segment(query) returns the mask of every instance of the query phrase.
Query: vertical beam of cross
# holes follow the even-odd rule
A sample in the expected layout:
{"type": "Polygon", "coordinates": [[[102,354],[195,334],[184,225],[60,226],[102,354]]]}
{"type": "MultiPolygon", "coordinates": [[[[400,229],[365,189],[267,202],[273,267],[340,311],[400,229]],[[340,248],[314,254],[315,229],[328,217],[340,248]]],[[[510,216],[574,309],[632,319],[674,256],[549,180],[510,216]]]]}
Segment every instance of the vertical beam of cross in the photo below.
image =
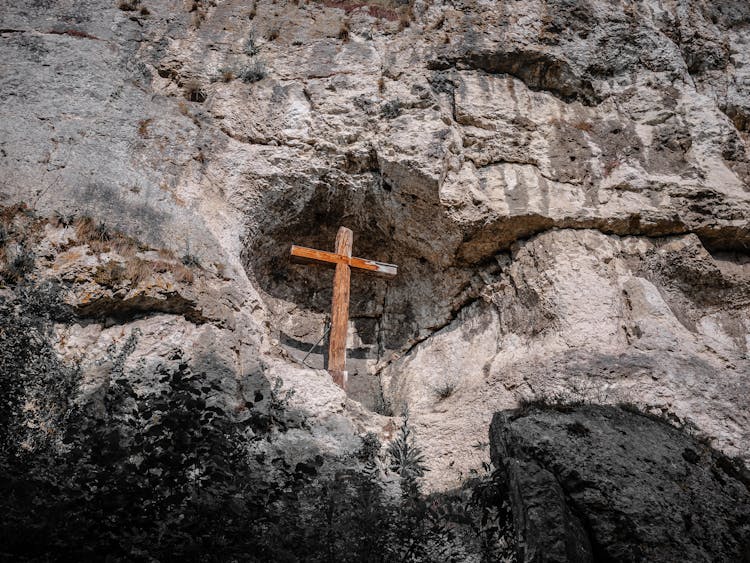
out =
{"type": "MultiPolygon", "coordinates": [[[[349,264],[341,262],[336,264],[333,285],[331,328],[329,340],[329,346],[328,369],[334,381],[345,390],[347,381],[346,362],[346,345],[348,322],[348,314],[350,295],[350,284],[351,270],[349,264]]],[[[339,227],[335,243],[335,254],[351,258],[353,241],[353,234],[351,230],[345,227],[339,227]]]]}
{"type": "Polygon", "coordinates": [[[345,390],[347,382],[346,359],[346,349],[351,269],[363,271],[384,277],[394,277],[397,273],[397,266],[390,264],[359,258],[352,256],[353,234],[351,230],[345,227],[339,227],[336,240],[334,253],[292,245],[290,254],[294,260],[300,262],[335,266],[332,306],[331,325],[329,344],[328,370],[335,382],[345,390]]]}

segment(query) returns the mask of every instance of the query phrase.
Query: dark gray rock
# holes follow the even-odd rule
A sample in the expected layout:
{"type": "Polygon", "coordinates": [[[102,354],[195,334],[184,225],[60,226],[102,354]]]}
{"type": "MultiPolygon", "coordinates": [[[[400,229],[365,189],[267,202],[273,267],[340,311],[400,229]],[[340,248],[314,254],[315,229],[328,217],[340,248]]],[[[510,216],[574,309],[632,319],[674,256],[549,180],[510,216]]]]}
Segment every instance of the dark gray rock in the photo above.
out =
{"type": "Polygon", "coordinates": [[[516,531],[519,535],[518,562],[646,561],[655,562],[731,562],[750,561],[750,473],[742,464],[715,451],[687,433],[660,420],[618,406],[590,406],[536,407],[494,415],[490,433],[493,461],[506,475],[516,531]]]}

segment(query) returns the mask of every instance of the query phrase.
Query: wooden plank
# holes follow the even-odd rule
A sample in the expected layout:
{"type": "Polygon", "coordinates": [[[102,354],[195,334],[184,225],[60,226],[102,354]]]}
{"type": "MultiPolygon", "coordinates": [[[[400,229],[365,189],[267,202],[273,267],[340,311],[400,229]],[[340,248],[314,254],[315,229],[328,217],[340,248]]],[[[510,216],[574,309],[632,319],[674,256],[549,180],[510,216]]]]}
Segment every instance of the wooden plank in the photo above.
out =
{"type": "Polygon", "coordinates": [[[383,277],[393,277],[397,275],[397,265],[386,263],[355,257],[349,257],[340,254],[294,245],[291,246],[291,255],[295,262],[320,264],[332,266],[338,264],[346,264],[354,268],[364,270],[383,277]]]}
{"type": "MultiPolygon", "coordinates": [[[[350,280],[351,272],[349,264],[345,262],[337,262],[334,276],[333,289],[331,328],[329,340],[328,370],[339,379],[338,383],[345,389],[346,378],[341,376],[346,370],[346,343],[348,323],[348,313],[350,293],[350,280]]],[[[337,234],[335,246],[335,254],[351,259],[353,235],[351,229],[340,227],[337,234]]]]}
{"type": "Polygon", "coordinates": [[[295,261],[306,263],[318,263],[326,265],[335,265],[339,263],[348,264],[349,259],[348,257],[329,252],[295,245],[292,245],[291,250],[291,254],[295,261]]]}
{"type": "Polygon", "coordinates": [[[349,263],[351,267],[368,271],[370,273],[383,277],[393,277],[397,275],[397,265],[386,263],[354,257],[351,257],[349,263]]]}

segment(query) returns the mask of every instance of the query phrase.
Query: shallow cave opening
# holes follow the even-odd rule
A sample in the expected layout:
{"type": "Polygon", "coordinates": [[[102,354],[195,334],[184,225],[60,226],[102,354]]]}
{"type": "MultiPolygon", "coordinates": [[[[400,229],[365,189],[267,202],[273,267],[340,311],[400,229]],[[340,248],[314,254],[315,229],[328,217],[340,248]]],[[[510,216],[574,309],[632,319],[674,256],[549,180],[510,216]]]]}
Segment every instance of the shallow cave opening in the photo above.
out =
{"type": "MultiPolygon", "coordinates": [[[[296,361],[315,368],[324,368],[328,342],[323,336],[331,305],[333,267],[294,263],[289,256],[292,244],[333,252],[336,233],[341,225],[353,230],[353,256],[396,264],[400,270],[395,278],[385,279],[352,269],[348,349],[349,394],[367,407],[377,411],[382,400],[378,371],[395,353],[402,352],[447,324],[462,305],[474,297],[481,284],[474,266],[463,264],[437,264],[427,256],[418,239],[410,245],[410,219],[402,216],[395,219],[388,209],[387,196],[372,197],[371,191],[359,199],[351,192],[332,194],[318,189],[303,205],[275,210],[266,217],[266,224],[246,239],[245,269],[261,292],[270,313],[274,335],[285,352],[296,361]]],[[[435,228],[435,243],[440,245],[441,229],[435,228]]],[[[422,233],[422,224],[413,228],[422,233]]]]}

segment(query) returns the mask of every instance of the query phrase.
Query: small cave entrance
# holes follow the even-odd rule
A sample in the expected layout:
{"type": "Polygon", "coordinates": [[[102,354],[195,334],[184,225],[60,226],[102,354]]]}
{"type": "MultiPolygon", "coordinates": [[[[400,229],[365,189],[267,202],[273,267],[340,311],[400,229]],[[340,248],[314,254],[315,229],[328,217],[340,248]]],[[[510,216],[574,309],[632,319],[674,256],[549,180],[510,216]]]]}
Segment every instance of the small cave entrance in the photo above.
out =
{"type": "MultiPolygon", "coordinates": [[[[405,232],[411,228],[408,218],[398,222],[392,219],[381,196],[379,202],[369,191],[357,202],[349,191],[344,196],[318,189],[304,204],[293,209],[287,201],[266,218],[266,225],[247,238],[243,260],[248,274],[261,292],[271,316],[272,330],[280,345],[291,358],[310,367],[324,368],[329,340],[323,337],[331,306],[333,267],[293,263],[289,257],[292,244],[333,252],[336,233],[341,225],[353,230],[353,256],[396,264],[400,270],[395,278],[385,279],[352,269],[347,352],[347,369],[349,373],[349,395],[370,409],[382,412],[384,407],[378,372],[396,353],[402,352],[448,323],[471,291],[474,268],[455,265],[437,265],[424,257],[418,244],[408,245],[409,235],[405,232]]],[[[439,241],[442,229],[436,228],[434,237],[439,241]]]]}

